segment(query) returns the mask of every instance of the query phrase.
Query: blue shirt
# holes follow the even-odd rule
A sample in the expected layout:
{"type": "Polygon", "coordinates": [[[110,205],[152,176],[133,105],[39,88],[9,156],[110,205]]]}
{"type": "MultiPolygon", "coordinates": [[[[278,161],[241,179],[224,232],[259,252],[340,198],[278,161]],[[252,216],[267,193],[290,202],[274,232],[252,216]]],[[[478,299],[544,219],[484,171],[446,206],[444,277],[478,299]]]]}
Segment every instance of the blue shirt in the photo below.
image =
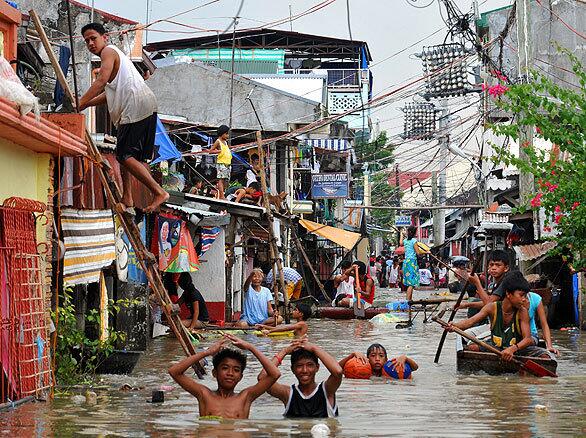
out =
{"type": "Polygon", "coordinates": [[[538,332],[535,320],[537,313],[537,309],[539,305],[542,301],[542,297],[538,294],[533,292],[529,292],[528,296],[529,304],[529,310],[528,310],[530,321],[530,327],[532,336],[538,337],[538,332]]]}
{"type": "Polygon", "coordinates": [[[417,255],[415,250],[414,245],[417,241],[416,237],[411,239],[404,239],[403,244],[404,244],[405,252],[405,259],[417,260],[417,255]]]}
{"type": "Polygon", "coordinates": [[[250,325],[258,324],[263,322],[269,317],[268,310],[268,302],[272,301],[273,297],[269,289],[261,286],[260,292],[258,292],[250,285],[245,299],[243,313],[241,319],[245,320],[250,325]]]}

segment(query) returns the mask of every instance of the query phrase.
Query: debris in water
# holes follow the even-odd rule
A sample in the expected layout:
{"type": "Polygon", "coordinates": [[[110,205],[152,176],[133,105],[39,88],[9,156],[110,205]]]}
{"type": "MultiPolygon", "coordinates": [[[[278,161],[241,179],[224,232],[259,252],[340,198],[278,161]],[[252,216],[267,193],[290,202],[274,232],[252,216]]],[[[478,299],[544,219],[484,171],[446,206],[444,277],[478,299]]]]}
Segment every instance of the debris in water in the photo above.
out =
{"type": "Polygon", "coordinates": [[[538,404],[534,406],[534,408],[536,412],[546,414],[544,413],[548,413],[548,407],[544,405],[538,404]]]}
{"type": "Polygon", "coordinates": [[[88,405],[93,405],[97,404],[97,395],[95,392],[87,390],[85,394],[85,400],[88,405]]]}
{"type": "Polygon", "coordinates": [[[77,405],[82,404],[86,401],[86,397],[78,394],[76,395],[71,396],[71,399],[72,403],[77,404],[77,405]]]}
{"type": "Polygon", "coordinates": [[[174,390],[175,388],[173,386],[167,385],[161,385],[160,390],[162,391],[169,392],[174,390]]]}
{"type": "Polygon", "coordinates": [[[312,438],[324,438],[329,437],[330,431],[330,429],[326,424],[320,423],[315,425],[311,428],[311,434],[312,438]]]}

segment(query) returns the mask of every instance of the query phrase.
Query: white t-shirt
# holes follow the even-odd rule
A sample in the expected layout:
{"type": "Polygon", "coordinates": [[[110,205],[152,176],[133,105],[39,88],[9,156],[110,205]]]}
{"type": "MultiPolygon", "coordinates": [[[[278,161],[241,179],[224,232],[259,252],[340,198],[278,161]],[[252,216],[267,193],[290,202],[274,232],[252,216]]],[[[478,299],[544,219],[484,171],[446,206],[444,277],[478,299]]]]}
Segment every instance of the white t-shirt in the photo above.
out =
{"type": "Polygon", "coordinates": [[[336,295],[333,300],[332,305],[336,306],[335,305],[336,298],[340,296],[349,297],[353,297],[354,295],[354,277],[349,277],[347,281],[343,281],[338,285],[336,295]]]}
{"type": "Polygon", "coordinates": [[[246,172],[246,177],[247,181],[246,183],[246,187],[249,187],[252,182],[256,182],[258,181],[255,173],[250,169],[249,168],[246,172]]]}
{"type": "Polygon", "coordinates": [[[433,277],[431,271],[428,269],[421,269],[419,270],[420,276],[420,284],[423,285],[430,285],[433,277]]]}
{"type": "Polygon", "coordinates": [[[439,276],[438,274],[439,279],[442,279],[446,277],[447,273],[447,268],[443,267],[440,267],[439,270],[439,276]]]}
{"type": "Polygon", "coordinates": [[[398,280],[399,270],[399,265],[395,266],[397,267],[391,266],[389,268],[389,283],[396,284],[398,280]]]}

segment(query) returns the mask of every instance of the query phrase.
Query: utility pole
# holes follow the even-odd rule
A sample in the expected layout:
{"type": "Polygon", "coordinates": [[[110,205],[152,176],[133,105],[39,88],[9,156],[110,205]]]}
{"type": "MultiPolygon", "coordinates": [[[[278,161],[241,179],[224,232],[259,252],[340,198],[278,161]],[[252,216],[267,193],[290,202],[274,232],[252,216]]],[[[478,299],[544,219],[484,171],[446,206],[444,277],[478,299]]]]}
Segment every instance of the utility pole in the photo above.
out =
{"type": "MultiPolygon", "coordinates": [[[[235,56],[235,35],[239,17],[234,17],[232,39],[231,64],[231,79],[230,86],[229,109],[229,129],[231,133],[233,121],[233,110],[234,88],[234,78],[235,56]]],[[[256,110],[253,104],[253,108],[256,115],[256,110]]],[[[231,138],[231,135],[228,136],[231,138]]],[[[260,124],[260,118],[259,121],[260,124]]],[[[231,139],[230,142],[231,145],[231,139]]]]}
{"type": "MultiPolygon", "coordinates": [[[[518,42],[519,76],[524,83],[527,83],[529,79],[528,75],[531,64],[532,53],[530,29],[531,17],[531,0],[516,0],[517,35],[518,42]]],[[[519,177],[519,197],[521,203],[526,202],[535,191],[533,174],[520,172],[519,177]]],[[[528,156],[524,149],[526,147],[532,147],[533,143],[533,126],[524,126],[520,128],[519,137],[519,158],[528,162],[528,156]]]]}
{"type": "MultiPolygon", "coordinates": [[[[438,171],[432,171],[431,181],[432,193],[432,205],[435,206],[438,204],[438,171]]],[[[439,226],[437,223],[437,219],[439,219],[438,212],[442,210],[437,210],[439,211],[433,213],[433,231],[434,245],[435,247],[437,236],[436,231],[439,226]]]]}
{"type": "MultiPolygon", "coordinates": [[[[445,100],[442,100],[441,114],[439,121],[439,130],[440,134],[439,145],[439,170],[437,173],[437,182],[438,202],[440,207],[445,206],[446,200],[446,173],[449,135],[446,129],[448,122],[448,111],[445,100]]],[[[441,208],[433,212],[433,221],[434,246],[442,245],[445,240],[445,210],[441,208]]]]}
{"type": "MultiPolygon", "coordinates": [[[[395,196],[396,194],[395,203],[395,207],[400,207],[401,195],[400,185],[399,166],[397,163],[395,166],[395,187],[396,191],[395,196]]],[[[400,245],[401,237],[401,234],[397,228],[396,232],[397,236],[397,249],[400,245]]]]}

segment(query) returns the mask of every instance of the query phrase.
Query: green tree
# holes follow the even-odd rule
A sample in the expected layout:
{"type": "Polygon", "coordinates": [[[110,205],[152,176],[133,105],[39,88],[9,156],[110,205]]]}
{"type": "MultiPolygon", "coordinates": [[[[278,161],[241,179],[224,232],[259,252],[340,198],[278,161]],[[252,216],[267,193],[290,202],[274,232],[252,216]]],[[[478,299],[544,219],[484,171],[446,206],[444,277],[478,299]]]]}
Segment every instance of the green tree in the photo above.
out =
{"type": "Polygon", "coordinates": [[[371,142],[358,142],[355,146],[356,155],[358,162],[364,164],[364,163],[368,164],[369,171],[372,172],[385,168],[392,162],[393,149],[389,143],[388,137],[386,131],[381,131],[377,137],[371,142]]]}
{"type": "Polygon", "coordinates": [[[578,58],[566,50],[561,49],[570,59],[574,76],[578,87],[566,88],[540,73],[532,71],[530,83],[512,85],[508,89],[501,84],[489,89],[489,93],[496,97],[496,102],[499,107],[517,116],[515,122],[510,124],[500,124],[493,127],[495,132],[518,140],[521,126],[535,126],[537,137],[550,141],[559,148],[559,154],[542,151],[526,144],[519,145],[528,153],[528,161],[521,160],[503,148],[497,148],[498,152],[495,161],[516,166],[520,172],[534,174],[536,181],[536,192],[531,200],[522,200],[522,208],[543,209],[550,220],[546,227],[555,227],[558,236],[552,238],[559,243],[553,251],[568,257],[576,269],[586,267],[586,74],[578,58]]]}

